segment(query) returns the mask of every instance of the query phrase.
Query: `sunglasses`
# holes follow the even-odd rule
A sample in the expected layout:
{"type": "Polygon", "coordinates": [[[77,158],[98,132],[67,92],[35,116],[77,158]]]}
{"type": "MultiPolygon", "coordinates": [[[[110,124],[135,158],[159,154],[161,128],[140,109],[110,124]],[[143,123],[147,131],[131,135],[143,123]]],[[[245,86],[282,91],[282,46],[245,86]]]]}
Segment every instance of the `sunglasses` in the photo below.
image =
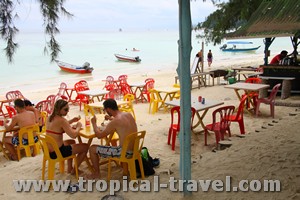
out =
{"type": "Polygon", "coordinates": [[[63,110],[67,112],[69,111],[69,108],[64,108],[63,110]]]}

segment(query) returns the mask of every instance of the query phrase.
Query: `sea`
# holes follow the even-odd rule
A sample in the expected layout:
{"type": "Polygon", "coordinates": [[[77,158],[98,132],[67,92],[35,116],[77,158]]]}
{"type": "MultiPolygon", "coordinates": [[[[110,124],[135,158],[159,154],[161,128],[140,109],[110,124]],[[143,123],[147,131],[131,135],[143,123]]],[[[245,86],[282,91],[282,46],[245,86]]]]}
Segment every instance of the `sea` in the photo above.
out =
{"type": "MultiPolygon", "coordinates": [[[[74,74],[61,71],[55,62],[50,63],[50,54],[45,54],[44,49],[48,39],[44,33],[20,32],[15,39],[19,46],[13,59],[13,63],[9,63],[4,53],[5,44],[1,39],[0,46],[1,50],[0,57],[0,95],[3,96],[10,90],[19,90],[23,93],[27,91],[38,91],[47,88],[57,88],[59,84],[63,81],[67,83],[74,83],[79,80],[84,79],[88,81],[93,81],[104,80],[106,76],[111,75],[116,77],[121,74],[145,74],[149,72],[157,70],[176,69],[178,62],[178,44],[179,34],[178,30],[144,31],[118,31],[89,32],[87,33],[82,32],[64,33],[58,34],[56,38],[60,45],[61,51],[57,59],[68,63],[80,66],[87,62],[94,68],[93,74],[74,74]],[[114,55],[117,53],[132,56],[139,56],[142,61],[139,63],[119,62],[114,55]],[[132,51],[133,47],[140,51],[132,51]]],[[[240,53],[222,52],[219,45],[214,45],[211,43],[205,43],[204,39],[196,37],[196,33],[192,31],[192,42],[191,63],[204,42],[204,57],[211,48],[213,56],[213,67],[217,67],[214,63],[219,63],[251,59],[261,59],[261,64],[263,64],[264,48],[263,38],[251,39],[245,39],[242,41],[249,41],[253,42],[253,46],[261,46],[257,51],[240,53]]],[[[282,49],[292,52],[292,47],[290,38],[286,37],[276,38],[270,48],[272,54],[277,55],[282,49]]]]}

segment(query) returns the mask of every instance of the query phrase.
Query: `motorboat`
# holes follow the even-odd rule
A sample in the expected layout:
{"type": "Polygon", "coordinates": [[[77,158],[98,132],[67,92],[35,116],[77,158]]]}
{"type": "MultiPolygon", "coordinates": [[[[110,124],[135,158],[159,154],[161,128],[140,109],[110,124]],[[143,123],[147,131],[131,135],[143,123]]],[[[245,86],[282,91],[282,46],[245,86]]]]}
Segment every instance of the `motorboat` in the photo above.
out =
{"type": "Polygon", "coordinates": [[[62,71],[64,71],[72,73],[78,73],[82,74],[87,73],[92,73],[92,71],[94,70],[91,66],[90,68],[90,63],[86,62],[81,66],[79,66],[75,65],[60,61],[56,60],[55,61],[62,71]]]}
{"type": "Polygon", "coordinates": [[[228,41],[227,43],[220,47],[221,50],[225,52],[237,52],[250,51],[254,51],[260,48],[260,46],[253,46],[253,42],[239,41],[228,41]]]}
{"type": "Polygon", "coordinates": [[[119,54],[114,54],[116,58],[120,61],[133,62],[139,62],[142,60],[138,57],[140,56],[132,57],[119,54]]]}

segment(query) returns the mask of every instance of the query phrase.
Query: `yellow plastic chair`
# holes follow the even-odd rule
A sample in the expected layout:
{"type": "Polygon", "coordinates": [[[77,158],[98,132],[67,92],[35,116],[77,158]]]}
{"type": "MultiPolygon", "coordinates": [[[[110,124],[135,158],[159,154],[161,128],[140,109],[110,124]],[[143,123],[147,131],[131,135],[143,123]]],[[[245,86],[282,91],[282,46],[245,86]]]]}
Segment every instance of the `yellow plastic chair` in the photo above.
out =
{"type": "Polygon", "coordinates": [[[123,98],[124,101],[128,101],[128,104],[124,105],[123,104],[120,108],[121,111],[128,112],[132,113],[133,116],[136,121],[135,111],[134,113],[133,104],[132,102],[136,99],[135,98],[133,94],[126,94],[123,98]]]}
{"type": "Polygon", "coordinates": [[[78,178],[78,169],[76,155],[72,155],[64,158],[61,154],[61,153],[58,146],[57,145],[56,141],[50,136],[45,134],[39,134],[39,138],[42,144],[44,153],[42,167],[42,180],[45,180],[45,173],[46,163],[48,160],[48,180],[54,180],[55,168],[55,164],[58,163],[59,163],[59,167],[60,173],[64,173],[64,161],[70,159],[74,159],[74,164],[76,176],[77,180],[78,178]],[[57,156],[57,158],[55,159],[50,158],[50,154],[48,144],[50,147],[51,145],[54,150],[57,156]]]}
{"type": "Polygon", "coordinates": [[[162,100],[158,92],[154,89],[151,89],[149,90],[150,94],[149,111],[150,114],[152,109],[152,114],[154,114],[158,111],[160,107],[164,107],[165,111],[166,111],[165,103],[164,100],[162,100]]]}
{"type": "Polygon", "coordinates": [[[46,125],[48,114],[46,111],[42,111],[41,113],[41,117],[42,119],[43,125],[42,129],[40,133],[45,133],[46,131],[46,125]]]}
{"type": "Polygon", "coordinates": [[[131,180],[136,180],[137,178],[136,173],[136,169],[135,160],[139,160],[138,161],[140,167],[142,180],[143,179],[145,178],[144,173],[143,165],[141,155],[141,151],[143,146],[145,134],[146,134],[146,131],[140,131],[138,132],[132,133],[128,135],[125,139],[122,149],[121,156],[119,157],[109,157],[108,162],[108,181],[110,180],[111,176],[111,161],[114,161],[122,163],[126,163],[128,166],[129,171],[131,180]],[[130,152],[129,145],[133,143],[133,147],[132,151],[133,153],[132,157],[128,157],[126,154],[128,153],[126,152],[130,152]]]}
{"type": "MultiPolygon", "coordinates": [[[[176,99],[180,99],[180,91],[179,91],[175,94],[174,98],[176,99]]],[[[173,87],[176,88],[180,88],[180,85],[178,84],[174,84],[173,87]]]]}
{"type": "Polygon", "coordinates": [[[33,147],[34,153],[34,155],[36,155],[40,153],[40,146],[39,142],[34,143],[34,135],[39,133],[39,128],[38,124],[35,124],[35,125],[23,127],[19,130],[19,145],[17,145],[16,150],[17,150],[18,160],[22,159],[21,158],[21,150],[24,149],[25,151],[26,157],[29,157],[33,156],[31,154],[30,148],[33,147]],[[22,141],[24,133],[25,134],[27,134],[28,141],[28,145],[23,145],[22,141]]]}

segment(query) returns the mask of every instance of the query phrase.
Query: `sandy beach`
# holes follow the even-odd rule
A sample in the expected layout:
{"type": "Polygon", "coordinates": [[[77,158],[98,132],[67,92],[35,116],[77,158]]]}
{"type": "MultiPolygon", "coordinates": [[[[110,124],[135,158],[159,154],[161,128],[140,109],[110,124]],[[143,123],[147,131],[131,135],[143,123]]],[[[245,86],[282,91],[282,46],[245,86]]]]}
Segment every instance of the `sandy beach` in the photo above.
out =
{"type": "MultiPolygon", "coordinates": [[[[270,111],[267,105],[261,104],[261,115],[257,118],[247,113],[244,115],[246,135],[243,139],[236,136],[240,131],[237,123],[231,123],[232,146],[226,150],[215,151],[215,136],[211,133],[208,138],[209,146],[204,146],[204,135],[192,133],[191,144],[192,180],[221,180],[225,182],[226,176],[231,176],[231,186],[237,186],[240,180],[260,180],[280,180],[281,192],[265,192],[261,191],[235,192],[216,192],[211,189],[207,192],[203,192],[198,187],[198,192],[193,192],[187,199],[300,199],[300,137],[299,133],[300,107],[294,107],[276,106],[274,119],[270,117],[270,111]]],[[[170,113],[161,111],[153,115],[148,113],[148,103],[139,103],[134,105],[139,130],[146,130],[145,146],[149,149],[151,156],[160,158],[160,166],[154,170],[162,183],[168,183],[170,177],[180,178],[179,168],[180,148],[179,139],[177,138],[175,151],[171,151],[171,146],[167,145],[167,138],[170,121],[170,113]]],[[[9,161],[0,155],[0,199],[81,199],[85,198],[100,199],[109,193],[96,191],[90,192],[78,192],[74,194],[63,192],[37,192],[33,191],[27,192],[16,192],[13,186],[13,180],[40,180],[43,154],[33,157],[24,157],[18,162],[9,161]]],[[[238,106],[238,100],[233,90],[224,88],[224,85],[216,85],[192,90],[192,96],[202,96],[206,98],[223,101],[225,105],[231,105],[238,106]]],[[[149,77],[155,78],[155,86],[172,86],[176,75],[175,68],[164,70],[158,70],[144,74],[133,74],[128,77],[128,82],[142,81],[149,77]]],[[[158,192],[121,192],[116,193],[126,199],[183,199],[183,192],[172,192],[165,187],[158,192]]],[[[44,99],[50,94],[57,94],[57,89],[50,88],[42,91],[29,92],[23,95],[32,100],[44,99]]],[[[239,66],[258,66],[257,61],[245,61],[238,63],[213,63],[213,66],[222,66],[226,67],[239,66]]],[[[80,114],[83,118],[84,113],[79,110],[79,105],[70,105],[70,117],[80,114]]],[[[75,177],[69,174],[61,174],[57,173],[54,178],[64,180],[70,179],[72,182],[76,182],[75,177]]],[[[103,88],[104,82],[96,79],[88,83],[91,88],[103,88]]],[[[122,170],[114,168],[113,179],[122,180],[122,170]]],[[[299,96],[292,96],[284,101],[299,104],[299,96]]],[[[107,165],[102,165],[101,170],[101,176],[105,181],[107,173],[107,165]]],[[[211,123],[211,114],[214,109],[210,109],[204,120],[205,124],[211,123]]],[[[85,162],[80,168],[83,172],[82,177],[90,173],[85,162]]],[[[145,179],[153,182],[154,176],[150,176],[145,179]]],[[[94,138],[93,143],[97,143],[100,141],[94,138]]],[[[66,83],[71,85],[74,83],[66,83]]]]}

